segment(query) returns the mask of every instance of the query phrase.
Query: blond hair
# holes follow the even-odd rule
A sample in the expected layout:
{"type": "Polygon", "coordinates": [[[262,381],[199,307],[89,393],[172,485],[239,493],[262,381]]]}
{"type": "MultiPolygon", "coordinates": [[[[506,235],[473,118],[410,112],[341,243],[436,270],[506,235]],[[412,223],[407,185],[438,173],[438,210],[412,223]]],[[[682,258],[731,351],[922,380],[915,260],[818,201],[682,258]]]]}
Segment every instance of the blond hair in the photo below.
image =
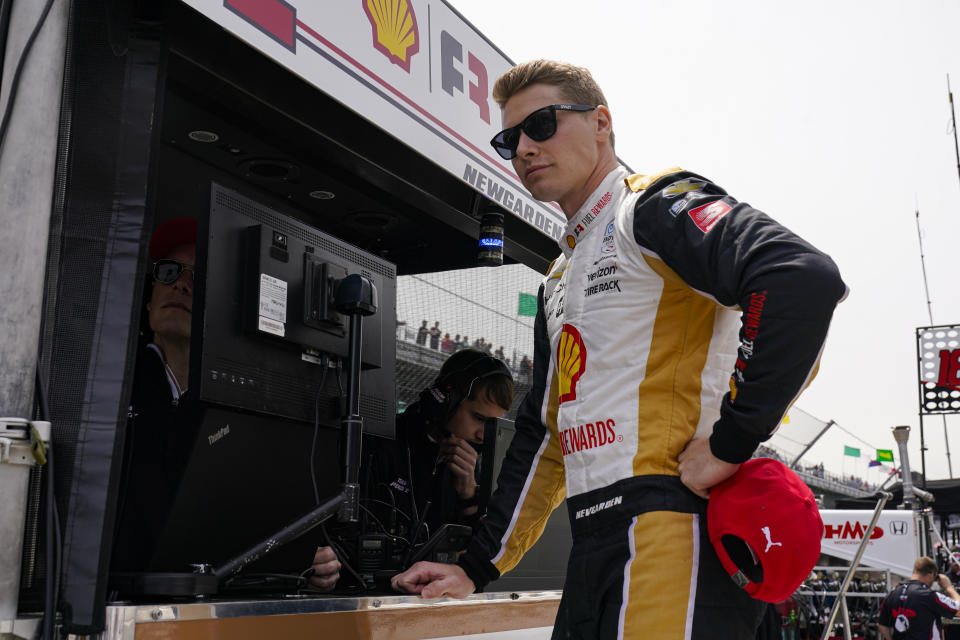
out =
{"type": "MultiPolygon", "coordinates": [[[[587,69],[566,63],[541,59],[518,64],[510,69],[498,78],[493,87],[493,98],[502,109],[509,99],[527,87],[536,84],[545,84],[558,87],[564,99],[573,103],[594,106],[602,105],[609,106],[601,89],[587,69]]],[[[614,142],[614,137],[611,131],[610,141],[612,147],[614,142]]]]}

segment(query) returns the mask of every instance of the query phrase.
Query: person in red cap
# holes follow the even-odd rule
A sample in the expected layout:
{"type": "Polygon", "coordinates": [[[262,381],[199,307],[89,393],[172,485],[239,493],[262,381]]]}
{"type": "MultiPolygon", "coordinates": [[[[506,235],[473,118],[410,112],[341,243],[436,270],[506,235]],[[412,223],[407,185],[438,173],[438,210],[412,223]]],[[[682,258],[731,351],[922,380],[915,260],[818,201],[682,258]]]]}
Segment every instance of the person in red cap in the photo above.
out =
{"type": "MultiPolygon", "coordinates": [[[[793,562],[772,560],[795,553],[782,530],[783,518],[756,517],[742,534],[764,570],[736,583],[721,562],[707,532],[707,497],[713,487],[734,475],[779,425],[788,409],[815,373],[834,309],[848,291],[833,260],[794,233],[704,177],[677,167],[649,175],[632,174],[615,155],[611,109],[588,70],[544,59],[511,67],[494,85],[493,96],[502,109],[503,129],[490,142],[536,200],[556,203],[567,220],[555,228],[561,253],[549,268],[538,293],[532,386],[516,417],[516,429],[484,525],[455,565],[419,563],[393,580],[395,588],[427,597],[467,595],[514,567],[538,539],[552,510],[565,498],[573,540],[553,638],[691,640],[753,638],[764,605],[739,584],[781,586],[795,579],[793,562]],[[789,581],[773,569],[790,567],[789,581]]],[[[642,62],[628,82],[643,83],[642,62]]],[[[792,507],[816,510],[799,499],[792,507]]]]}
{"type": "Polygon", "coordinates": [[[142,571],[159,569],[150,563],[199,425],[199,409],[188,394],[197,222],[193,217],[178,217],[161,224],[151,236],[148,248],[151,260],[151,284],[149,300],[146,304],[147,326],[137,356],[128,419],[117,531],[111,564],[114,571],[142,571]]]}
{"type": "Polygon", "coordinates": [[[928,557],[919,557],[914,564],[912,577],[894,588],[881,605],[878,628],[884,640],[924,640],[943,637],[941,617],[953,618],[960,609],[960,594],[955,590],[948,577],[939,573],[936,562],[928,557]],[[930,589],[937,582],[941,591],[936,593],[930,589]]]}
{"type": "MultiPolygon", "coordinates": [[[[117,532],[111,563],[113,571],[180,571],[187,565],[168,567],[154,565],[152,558],[200,424],[199,406],[188,392],[197,231],[197,219],[179,216],[162,224],[152,233],[148,248],[152,262],[150,299],[145,305],[149,331],[138,353],[128,418],[128,428],[117,532]]],[[[312,583],[319,589],[330,589],[339,576],[335,562],[316,566],[312,583]]]]}
{"type": "Polygon", "coordinates": [[[151,298],[146,306],[150,328],[154,338],[147,348],[158,356],[162,362],[170,389],[171,400],[176,401],[189,388],[189,361],[195,269],[196,239],[197,220],[193,218],[181,217],[170,220],[158,227],[151,236],[149,251],[153,261],[151,298]]]}

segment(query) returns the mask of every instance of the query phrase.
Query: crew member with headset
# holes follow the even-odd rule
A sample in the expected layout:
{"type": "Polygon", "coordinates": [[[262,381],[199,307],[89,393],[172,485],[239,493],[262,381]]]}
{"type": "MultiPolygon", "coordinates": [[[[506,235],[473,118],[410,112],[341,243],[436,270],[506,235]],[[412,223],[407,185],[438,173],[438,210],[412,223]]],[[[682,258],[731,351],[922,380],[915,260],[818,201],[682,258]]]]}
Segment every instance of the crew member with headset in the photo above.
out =
{"type": "MultiPolygon", "coordinates": [[[[365,438],[361,477],[364,514],[374,527],[398,532],[412,544],[424,541],[444,524],[461,524],[475,527],[481,516],[477,477],[478,447],[483,444],[486,423],[507,413],[513,402],[513,381],[510,371],[501,360],[472,348],[455,352],[444,363],[434,383],[421,392],[418,401],[410,405],[397,419],[396,439],[365,438]]],[[[340,561],[330,546],[321,546],[316,552],[312,566],[311,586],[328,590],[339,578],[340,561]]]]}

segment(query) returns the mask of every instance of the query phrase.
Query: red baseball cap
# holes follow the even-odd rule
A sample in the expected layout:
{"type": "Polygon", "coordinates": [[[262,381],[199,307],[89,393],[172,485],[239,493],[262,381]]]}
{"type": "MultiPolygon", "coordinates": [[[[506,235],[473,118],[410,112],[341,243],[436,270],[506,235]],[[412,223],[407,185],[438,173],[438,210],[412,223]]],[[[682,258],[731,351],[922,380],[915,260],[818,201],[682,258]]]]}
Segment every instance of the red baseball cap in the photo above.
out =
{"type": "Polygon", "coordinates": [[[709,537],[723,566],[737,584],[753,598],[772,603],[780,602],[792,595],[812,570],[820,554],[823,525],[813,493],[799,477],[779,461],[767,458],[757,458],[745,462],[735,474],[710,490],[707,517],[709,537]]]}
{"type": "Polygon", "coordinates": [[[195,244],[197,235],[197,219],[190,217],[178,217],[165,222],[155,229],[151,236],[149,243],[149,252],[152,260],[156,261],[165,257],[177,246],[185,244],[195,244]]]}

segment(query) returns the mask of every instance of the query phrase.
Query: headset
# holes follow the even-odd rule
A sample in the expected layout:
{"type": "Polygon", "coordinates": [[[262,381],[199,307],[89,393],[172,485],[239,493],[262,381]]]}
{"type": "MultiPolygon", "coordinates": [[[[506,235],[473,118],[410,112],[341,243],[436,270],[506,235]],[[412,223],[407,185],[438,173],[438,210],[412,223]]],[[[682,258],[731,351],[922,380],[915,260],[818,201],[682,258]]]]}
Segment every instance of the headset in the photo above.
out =
{"type": "MultiPolygon", "coordinates": [[[[477,349],[464,349],[453,354],[448,358],[441,370],[451,369],[441,375],[419,394],[418,416],[428,434],[438,439],[447,436],[446,426],[464,400],[469,397],[477,381],[491,376],[502,375],[513,381],[512,374],[504,362],[477,349]]],[[[409,481],[409,515],[400,510],[390,488],[390,510],[389,529],[395,529],[397,512],[403,514],[409,522],[408,540],[387,534],[387,527],[376,520],[385,533],[367,534],[364,524],[357,545],[357,557],[360,569],[372,572],[383,569],[400,570],[409,567],[415,553],[424,553],[430,542],[418,549],[418,538],[431,506],[429,498],[425,503],[422,510],[418,512],[414,484],[414,477],[410,441],[401,443],[405,450],[407,473],[409,481]],[[397,565],[399,554],[403,554],[397,565]]],[[[365,485],[370,486],[370,470],[372,466],[369,461],[365,485]]],[[[436,535],[429,540],[436,541],[436,535]]],[[[434,476],[438,473],[435,465],[434,476]]],[[[452,530],[447,537],[455,534],[452,530]]]]}
{"type": "Polygon", "coordinates": [[[446,425],[464,400],[470,396],[477,381],[491,376],[500,375],[505,376],[513,383],[513,378],[510,370],[503,361],[476,349],[465,349],[452,355],[445,364],[456,368],[438,377],[433,384],[422,391],[419,396],[421,413],[429,433],[441,434],[445,431],[446,425]]]}

